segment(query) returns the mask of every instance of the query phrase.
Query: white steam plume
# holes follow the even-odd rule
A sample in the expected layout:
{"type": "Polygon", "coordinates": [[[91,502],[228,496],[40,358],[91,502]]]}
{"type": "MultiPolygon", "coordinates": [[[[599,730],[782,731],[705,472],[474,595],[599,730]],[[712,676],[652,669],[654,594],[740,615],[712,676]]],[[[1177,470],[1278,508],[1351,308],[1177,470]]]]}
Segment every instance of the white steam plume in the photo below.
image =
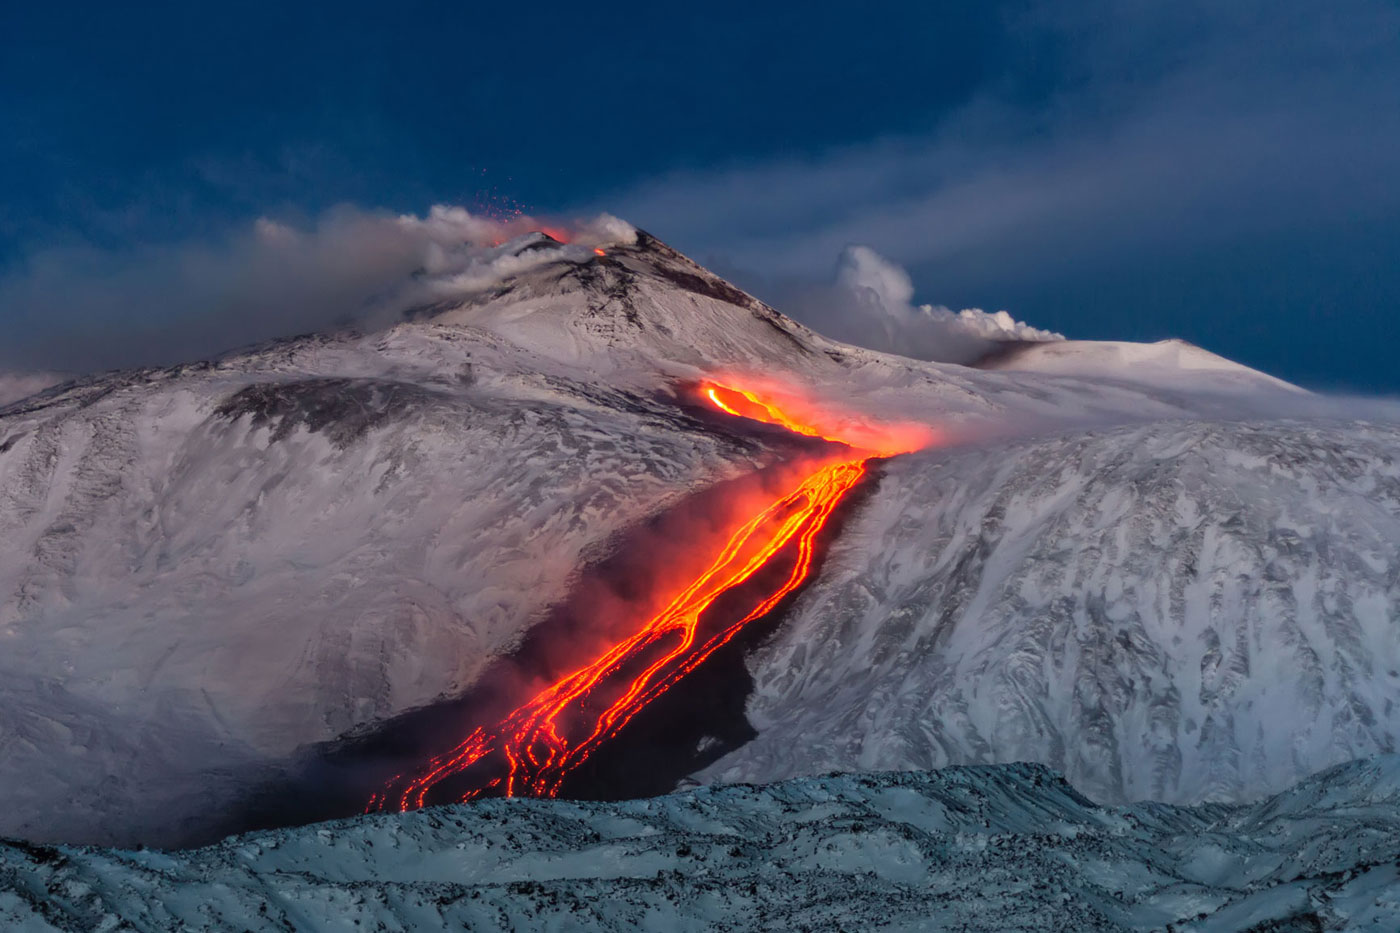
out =
{"type": "Polygon", "coordinates": [[[1016,321],[1005,310],[991,313],[978,309],[955,311],[942,306],[913,305],[914,286],[906,271],[864,245],[845,248],[839,259],[835,285],[831,289],[807,293],[795,310],[805,322],[828,335],[846,342],[924,360],[965,363],[981,358],[999,342],[1062,340],[1063,336],[1016,321]]]}

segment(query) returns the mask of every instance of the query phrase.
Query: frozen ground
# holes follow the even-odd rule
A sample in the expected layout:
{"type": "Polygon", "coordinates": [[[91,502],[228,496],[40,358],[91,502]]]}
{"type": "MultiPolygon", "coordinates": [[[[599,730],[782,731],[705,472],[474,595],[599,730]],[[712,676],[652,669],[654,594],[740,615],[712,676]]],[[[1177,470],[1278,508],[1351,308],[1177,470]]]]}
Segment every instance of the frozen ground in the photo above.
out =
{"type": "Polygon", "coordinates": [[[899,773],[854,774],[766,785],[701,788],[655,799],[606,804],[537,800],[499,800],[245,835],[208,848],[177,853],[0,843],[0,924],[10,931],[208,930],[752,930],[1303,931],[1330,929],[1392,931],[1400,927],[1400,758],[1388,757],[1343,765],[1254,806],[1181,808],[1156,804],[1101,809],[1042,766],[1020,764],[899,773]]]}

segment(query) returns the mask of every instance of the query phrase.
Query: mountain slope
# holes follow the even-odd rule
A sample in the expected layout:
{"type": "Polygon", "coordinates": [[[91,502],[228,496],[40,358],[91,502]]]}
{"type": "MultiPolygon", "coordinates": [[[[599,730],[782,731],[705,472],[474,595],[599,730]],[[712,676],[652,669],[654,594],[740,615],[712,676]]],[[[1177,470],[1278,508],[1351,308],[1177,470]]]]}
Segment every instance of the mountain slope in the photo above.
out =
{"type": "Polygon", "coordinates": [[[733,786],[611,804],[502,800],[245,835],[206,849],[177,853],[0,844],[0,920],[9,928],[56,932],[123,928],[208,930],[481,929],[695,930],[721,929],[1200,930],[1363,928],[1393,929],[1400,921],[1400,761],[1393,757],[1337,768],[1256,806],[1184,808],[1148,805],[1103,810],[1041,766],[1011,765],[917,773],[832,776],[761,787],[733,786]]]}
{"type": "Polygon", "coordinates": [[[169,806],[146,789],[153,782],[168,794],[177,773],[196,785],[247,761],[285,756],[296,748],[465,688],[488,659],[509,649],[532,619],[563,595],[579,564],[616,534],[695,488],[751,469],[767,456],[761,442],[707,428],[656,397],[513,369],[490,345],[443,330],[365,340],[300,342],[206,367],[128,375],[66,390],[13,409],[0,422],[0,640],[0,717],[6,735],[0,778],[12,806],[0,821],[0,832],[55,838],[136,839],[170,816],[169,806]],[[98,750],[109,741],[138,745],[113,761],[98,750]],[[43,698],[95,714],[63,714],[43,698]],[[108,827],[108,818],[143,829],[108,827]]]}
{"type": "MultiPolygon", "coordinates": [[[[863,562],[929,574],[915,611],[935,617],[945,562],[966,538],[878,524],[903,509],[937,527],[957,527],[960,512],[923,512],[932,503],[961,504],[972,522],[1003,481],[1013,490],[1045,466],[1000,452],[1029,430],[1074,441],[1112,424],[1176,424],[1297,412],[1323,403],[1262,381],[1236,386],[1000,371],[925,363],[838,344],[779,314],[647,235],[593,249],[533,235],[490,249],[478,272],[424,278],[422,293],[438,296],[381,331],[293,338],[202,364],[91,377],[0,408],[0,786],[7,792],[0,833],[44,840],[169,844],[199,835],[229,802],[299,750],[465,691],[575,587],[582,569],[610,552],[622,534],[655,519],[701,490],[795,454],[790,437],[701,413],[691,404],[696,379],[741,372],[851,420],[918,420],[969,450],[898,459],[854,525],[850,548],[812,588],[813,605],[845,605],[863,562]]],[[[1378,428],[1338,425],[1332,447],[1363,446],[1354,475],[1298,470],[1275,479],[1283,499],[1386,493],[1393,439],[1378,428]]],[[[1247,796],[1258,773],[1273,787],[1311,766],[1384,745],[1397,686],[1378,676],[1365,704],[1378,718],[1324,754],[1305,741],[1296,765],[1225,775],[1207,794],[1247,796]]],[[[1112,532],[1073,526],[1031,571],[1050,580],[1145,573],[1132,549],[1081,548],[1074,535],[1112,532]]],[[[1352,543],[1324,536],[1312,553],[1338,592],[1352,579],[1396,605],[1352,543]]],[[[1114,795],[1195,793],[1158,780],[1155,764],[1110,778],[1120,759],[1101,754],[1092,768],[1065,767],[1114,795]]],[[[1166,485],[1147,501],[1105,453],[1093,494],[1154,510],[1169,508],[1166,485]]],[[[819,675],[793,654],[791,676],[758,667],[759,680],[849,677],[854,697],[873,677],[837,658],[819,675]]],[[[1197,664],[1167,650],[1175,609],[1144,628],[1143,663],[1197,664]]],[[[736,772],[766,778],[801,772],[812,763],[766,758],[762,738],[736,772]]],[[[904,705],[897,731],[944,730],[930,694],[904,705]]],[[[1197,486],[1234,471],[1233,438],[1217,432],[1197,486]]],[[[876,596],[864,623],[880,642],[911,613],[876,596]]],[[[976,745],[949,741],[943,757],[890,756],[888,766],[987,759],[976,745]]],[[[914,690],[933,690],[941,669],[968,663],[946,653],[902,674],[914,690]]],[[[1387,626],[1362,627],[1358,651],[1388,658],[1394,642],[1387,626]]],[[[860,762],[834,747],[865,740],[862,727],[814,748],[836,765],[860,762]]],[[[780,716],[841,718],[842,709],[805,710],[805,697],[828,704],[836,694],[787,694],[800,703],[780,716]]],[[[1275,604],[1259,600],[1239,605],[1235,625],[1255,628],[1275,604]]],[[[1067,737],[1082,713],[1072,704],[1045,715],[1067,737]]],[[[1026,754],[1057,762],[1054,740],[1022,742],[1026,754]]],[[[1087,676],[1085,690],[1109,690],[1117,668],[1087,676]]],[[[1375,517],[1357,505],[1347,516],[1379,523],[1391,499],[1379,498],[1375,517]]],[[[983,567],[959,570],[958,587],[981,587],[983,567]]],[[[768,685],[752,713],[771,732],[768,685]]],[[[1037,627],[1036,616],[1009,614],[1005,625],[1037,627]]],[[[988,572],[987,588],[1016,581],[988,572]]],[[[1224,711],[1245,700],[1223,692],[1224,711]]],[[[1132,527],[1128,506],[1111,517],[1132,527]]],[[[1104,729],[1136,728],[1108,717],[1104,729]]],[[[804,614],[791,632],[812,630],[804,614]]],[[[1184,682],[1174,666],[1162,682],[1184,682]]]]}
{"type": "Polygon", "coordinates": [[[566,595],[582,566],[608,553],[616,536],[704,488],[790,454],[788,440],[697,417],[675,393],[685,379],[720,367],[828,358],[806,344],[824,341],[648,237],[597,254],[536,235],[500,247],[491,263],[504,274],[452,286],[453,299],[380,332],[292,338],[209,363],[105,375],[59,386],[0,410],[0,780],[10,805],[0,817],[0,835],[112,843],[179,842],[222,822],[228,802],[300,748],[466,690],[490,661],[512,651],[528,628],[566,595]]]}
{"type": "Polygon", "coordinates": [[[749,662],[758,685],[748,713],[761,736],[706,772],[706,780],[769,780],[836,769],[928,768],[953,763],[1035,760],[1050,763],[1085,791],[1106,800],[1237,800],[1282,787],[1328,765],[1397,748],[1400,732],[1400,428],[1356,423],[1189,421],[1085,432],[959,451],[928,451],[889,462],[878,492],[831,550],[822,586],[807,593],[776,638],[749,662]]]}
{"type": "Polygon", "coordinates": [[[1297,387],[1178,339],[1168,339],[1149,344],[1119,341],[1050,341],[1038,343],[1012,342],[977,363],[979,367],[992,370],[1016,371],[1165,385],[1180,385],[1184,378],[1222,392],[1250,391],[1265,388],[1291,392],[1302,392],[1297,387]]]}

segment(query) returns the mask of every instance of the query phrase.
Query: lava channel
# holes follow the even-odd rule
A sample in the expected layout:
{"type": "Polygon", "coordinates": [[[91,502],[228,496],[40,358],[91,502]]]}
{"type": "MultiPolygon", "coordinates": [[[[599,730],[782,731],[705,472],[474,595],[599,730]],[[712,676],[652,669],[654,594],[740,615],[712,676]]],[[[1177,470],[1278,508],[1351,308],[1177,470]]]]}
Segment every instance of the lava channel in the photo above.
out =
{"type": "MultiPolygon", "coordinates": [[[[823,464],[733,532],[705,570],[630,635],[587,664],[558,679],[492,726],[478,726],[454,749],[433,758],[415,774],[397,775],[369,800],[366,811],[417,809],[442,796],[434,790],[449,781],[455,798],[464,802],[488,794],[556,797],[566,777],[626,726],[635,715],[690,673],[749,624],[768,613],[805,581],[811,572],[818,536],[839,506],[867,472],[869,459],[895,451],[858,451],[848,446],[844,455],[823,464]],[[747,612],[704,638],[700,619],[718,599],[753,581],[773,581],[754,593],[747,612]],[[792,546],[797,554],[787,574],[761,573],[792,546]]],[[[757,392],[718,383],[703,384],[700,394],[724,413],[779,425],[797,433],[842,442],[789,414],[757,392]]]]}

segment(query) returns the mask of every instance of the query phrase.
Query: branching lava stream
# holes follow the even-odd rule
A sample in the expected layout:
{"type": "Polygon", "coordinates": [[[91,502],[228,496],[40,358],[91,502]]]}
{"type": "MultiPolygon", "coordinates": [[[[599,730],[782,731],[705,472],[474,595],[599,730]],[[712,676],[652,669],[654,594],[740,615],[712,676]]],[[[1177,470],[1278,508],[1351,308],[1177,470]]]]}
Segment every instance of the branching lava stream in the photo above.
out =
{"type": "MultiPolygon", "coordinates": [[[[616,736],[637,713],[697,667],[752,622],[764,616],[804,582],[810,574],[817,537],[836,509],[866,473],[868,459],[913,449],[892,431],[882,449],[858,450],[849,445],[734,531],[703,572],[635,631],[589,663],[561,677],[491,727],[478,726],[455,748],[430,760],[417,774],[396,776],[370,800],[366,810],[408,810],[425,806],[435,788],[450,780],[456,799],[469,800],[485,794],[556,796],[568,774],[585,762],[601,744],[616,736]],[[704,638],[700,619],[719,598],[754,580],[766,581],[746,613],[704,638]],[[791,547],[797,555],[786,575],[760,574],[791,547]]],[[[701,396],[726,414],[767,422],[801,434],[845,444],[831,429],[807,422],[821,420],[790,413],[760,391],[713,382],[701,386],[701,396]]],[[[873,434],[867,425],[859,440],[866,443],[873,434]]]]}

